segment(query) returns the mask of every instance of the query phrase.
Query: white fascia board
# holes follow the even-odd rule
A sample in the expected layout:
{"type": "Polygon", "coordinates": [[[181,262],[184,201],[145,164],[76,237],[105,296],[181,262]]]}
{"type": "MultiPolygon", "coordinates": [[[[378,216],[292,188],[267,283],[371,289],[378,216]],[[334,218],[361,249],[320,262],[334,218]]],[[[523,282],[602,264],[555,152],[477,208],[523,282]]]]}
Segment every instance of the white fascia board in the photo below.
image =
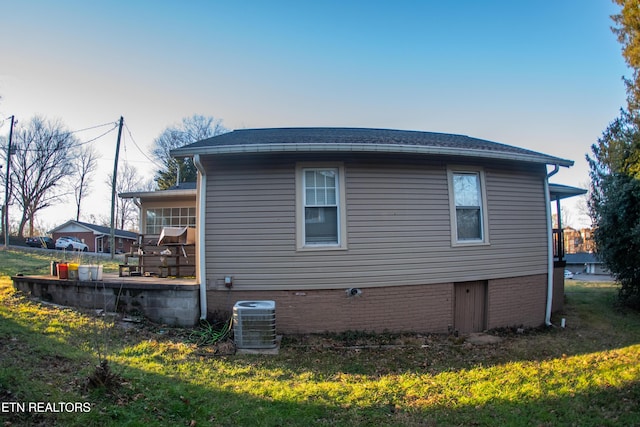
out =
{"type": "Polygon", "coordinates": [[[134,192],[120,193],[118,196],[121,198],[143,198],[147,199],[158,198],[185,197],[186,196],[195,197],[197,193],[196,189],[186,189],[184,190],[164,190],[145,192],[134,192]]]}
{"type": "Polygon", "coordinates": [[[573,161],[540,154],[531,154],[513,153],[475,149],[465,149],[450,147],[438,147],[414,145],[388,144],[361,144],[357,143],[341,144],[329,144],[325,143],[313,144],[286,144],[270,143],[268,144],[253,144],[203,147],[178,149],[171,152],[172,156],[192,156],[196,154],[207,155],[267,153],[320,152],[347,152],[370,153],[394,153],[456,156],[518,161],[545,164],[556,164],[566,167],[573,166],[573,161]]]}

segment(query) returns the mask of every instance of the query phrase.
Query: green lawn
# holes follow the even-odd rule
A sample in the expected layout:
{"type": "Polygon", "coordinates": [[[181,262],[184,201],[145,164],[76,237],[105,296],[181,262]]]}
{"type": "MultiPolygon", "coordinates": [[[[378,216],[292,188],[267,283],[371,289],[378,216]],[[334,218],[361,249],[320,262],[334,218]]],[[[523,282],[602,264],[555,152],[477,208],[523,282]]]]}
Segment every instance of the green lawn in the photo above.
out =
{"type": "MultiPolygon", "coordinates": [[[[90,406],[90,412],[0,412],[0,419],[11,425],[122,426],[357,426],[444,426],[455,425],[498,426],[601,426],[640,425],[640,314],[614,308],[616,288],[611,284],[572,281],[567,284],[566,329],[530,330],[521,335],[507,330],[494,332],[504,339],[498,344],[479,346],[437,335],[371,335],[356,332],[329,336],[284,336],[279,355],[218,355],[213,347],[198,347],[188,341],[190,331],[148,323],[124,325],[89,313],[36,303],[13,291],[9,278],[0,278],[0,402],[76,402],[90,406]],[[116,380],[112,387],[87,388],[87,378],[96,372],[99,355],[107,358],[116,380]]],[[[28,266],[31,272],[48,271],[48,260],[0,251],[1,275],[13,274],[28,266]]]]}
{"type": "Polygon", "coordinates": [[[49,274],[51,261],[76,262],[80,264],[103,264],[105,272],[109,272],[118,271],[118,260],[111,260],[109,256],[105,256],[88,253],[69,251],[48,250],[40,249],[13,249],[5,250],[0,246],[0,276],[9,276],[17,274],[32,275],[40,275],[49,274]]]}

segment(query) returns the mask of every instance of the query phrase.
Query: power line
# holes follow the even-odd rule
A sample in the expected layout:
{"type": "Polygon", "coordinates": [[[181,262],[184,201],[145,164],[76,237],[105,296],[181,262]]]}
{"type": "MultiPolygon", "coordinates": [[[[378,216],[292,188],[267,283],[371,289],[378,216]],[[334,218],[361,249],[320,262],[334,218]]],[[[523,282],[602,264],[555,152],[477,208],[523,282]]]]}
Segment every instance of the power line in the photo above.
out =
{"type": "Polygon", "coordinates": [[[119,127],[117,122],[112,124],[114,124],[114,127],[108,130],[102,134],[94,138],[84,142],[78,143],[77,146],[82,146],[95,141],[103,137],[112,132],[119,127]]]}
{"type": "Polygon", "coordinates": [[[0,125],[1,127],[4,123],[5,122],[10,120],[14,117],[12,116],[7,117],[2,119],[0,119],[0,125]]]}
{"type": "MultiPolygon", "coordinates": [[[[116,122],[108,122],[106,123],[76,130],[64,132],[59,135],[67,135],[81,132],[98,128],[110,125],[113,125],[115,129],[116,127],[117,129],[118,123],[116,122]]],[[[9,116],[0,120],[0,125],[1,125],[6,121],[11,120],[13,116],[9,116]]],[[[14,121],[17,123],[17,120],[14,121]]]]}
{"type": "Polygon", "coordinates": [[[73,131],[66,132],[69,134],[81,132],[88,130],[90,130],[105,126],[112,125],[114,126],[114,129],[118,127],[118,123],[117,121],[115,122],[109,122],[99,125],[97,125],[73,131]]]}
{"type": "MultiPolygon", "coordinates": [[[[103,124],[94,126],[78,130],[61,133],[54,136],[61,138],[66,138],[72,134],[94,129],[110,125],[113,125],[113,127],[105,132],[91,139],[81,142],[79,142],[75,145],[78,147],[88,144],[97,140],[107,135],[115,130],[118,126],[118,122],[111,122],[103,124]]],[[[31,149],[16,147],[13,148],[14,151],[29,152],[41,152],[43,149],[31,149]]]]}
{"type": "Polygon", "coordinates": [[[134,145],[143,156],[152,163],[161,169],[165,167],[159,163],[148,156],[138,145],[133,137],[131,132],[127,125],[126,120],[124,124],[124,125],[134,145]]]}
{"type": "MultiPolygon", "coordinates": [[[[114,127],[99,135],[89,140],[75,144],[76,147],[80,147],[86,145],[95,141],[111,133],[117,129],[119,123],[115,123],[114,127]]],[[[40,148],[24,148],[14,147],[13,150],[23,152],[41,152],[44,150],[40,148]]]]}

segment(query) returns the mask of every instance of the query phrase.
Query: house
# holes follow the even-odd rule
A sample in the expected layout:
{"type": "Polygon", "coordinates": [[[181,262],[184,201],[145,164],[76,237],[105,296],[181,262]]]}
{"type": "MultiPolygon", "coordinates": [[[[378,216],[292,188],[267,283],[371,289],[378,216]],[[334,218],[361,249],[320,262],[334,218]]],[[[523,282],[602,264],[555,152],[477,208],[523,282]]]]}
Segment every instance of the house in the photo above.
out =
{"type": "MultiPolygon", "coordinates": [[[[63,236],[68,236],[75,237],[79,239],[88,246],[88,250],[92,252],[110,252],[109,244],[111,233],[111,228],[73,220],[71,220],[53,229],[49,233],[51,234],[54,241],[63,236]]],[[[136,243],[138,237],[137,233],[116,229],[115,234],[116,252],[127,252],[131,250],[131,245],[136,243]]]]}
{"type": "MultiPolygon", "coordinates": [[[[557,293],[562,296],[563,268],[554,265],[550,202],[577,193],[562,185],[556,193],[550,191],[548,179],[562,167],[572,167],[573,161],[515,147],[461,135],[413,131],[352,128],[278,128],[238,130],[194,143],[172,151],[174,157],[192,157],[199,173],[195,191],[197,280],[200,285],[200,317],[216,312],[230,312],[238,300],[275,300],[277,327],[282,334],[358,330],[374,331],[467,332],[517,325],[536,326],[550,322],[552,308],[561,306],[557,293]]],[[[147,209],[146,228],[155,223],[147,209]]],[[[155,207],[170,202],[158,196],[155,207]]]]}
{"type": "Polygon", "coordinates": [[[584,252],[589,253],[594,252],[595,246],[593,238],[593,231],[589,228],[582,228],[578,230],[571,227],[564,227],[563,231],[565,252],[568,254],[575,254],[584,252]]]}
{"type": "Polygon", "coordinates": [[[565,256],[567,269],[574,273],[582,273],[598,275],[608,275],[609,273],[595,253],[580,252],[578,253],[567,253],[565,256]]]}

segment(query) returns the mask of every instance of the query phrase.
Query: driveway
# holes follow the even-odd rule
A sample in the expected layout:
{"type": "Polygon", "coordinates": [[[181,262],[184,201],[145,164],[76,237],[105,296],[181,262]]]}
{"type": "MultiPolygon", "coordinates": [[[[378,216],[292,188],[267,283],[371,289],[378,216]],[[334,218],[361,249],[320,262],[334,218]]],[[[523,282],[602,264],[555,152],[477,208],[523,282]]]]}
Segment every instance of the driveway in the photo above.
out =
{"type": "MultiPolygon", "coordinates": [[[[597,274],[592,274],[580,273],[574,275],[574,279],[579,281],[590,282],[613,282],[615,281],[612,276],[607,275],[597,274]]],[[[565,281],[569,281],[572,279],[568,279],[565,281]]]]}

